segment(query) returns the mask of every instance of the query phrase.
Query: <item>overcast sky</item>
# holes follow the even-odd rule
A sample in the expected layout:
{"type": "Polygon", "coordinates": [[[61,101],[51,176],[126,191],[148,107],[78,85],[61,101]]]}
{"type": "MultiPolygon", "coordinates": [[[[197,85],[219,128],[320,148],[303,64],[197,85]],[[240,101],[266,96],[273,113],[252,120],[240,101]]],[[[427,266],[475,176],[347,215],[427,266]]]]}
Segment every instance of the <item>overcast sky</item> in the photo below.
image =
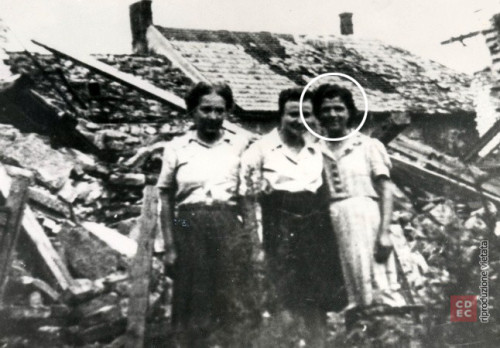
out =
{"type": "MultiPolygon", "coordinates": [[[[466,47],[459,43],[442,46],[440,42],[454,36],[486,28],[492,13],[500,12],[500,0],[283,0],[153,0],[153,21],[158,25],[183,28],[218,29],[249,31],[269,31],[282,33],[327,34],[340,35],[338,14],[344,11],[353,12],[354,32],[357,37],[375,38],[411,51],[419,55],[435,60],[455,69],[469,73],[482,69],[490,63],[489,54],[481,36],[465,41],[466,47]]],[[[24,44],[28,38],[34,38],[84,53],[130,53],[131,47],[128,6],[135,1],[123,0],[0,0],[0,16],[24,44]]]]}

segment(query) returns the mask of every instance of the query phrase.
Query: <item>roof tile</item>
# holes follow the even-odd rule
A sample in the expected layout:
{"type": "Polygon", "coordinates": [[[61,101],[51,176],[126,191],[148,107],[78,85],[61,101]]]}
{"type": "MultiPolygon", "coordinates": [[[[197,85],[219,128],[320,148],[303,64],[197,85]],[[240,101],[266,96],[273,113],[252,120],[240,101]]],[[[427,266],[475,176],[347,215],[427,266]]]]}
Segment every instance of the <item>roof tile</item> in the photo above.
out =
{"type": "MultiPolygon", "coordinates": [[[[210,81],[226,81],[233,88],[237,105],[248,111],[275,111],[277,107],[277,98],[281,89],[297,85],[304,85],[311,79],[322,73],[331,72],[339,72],[350,75],[358,81],[366,91],[371,111],[416,111],[430,114],[437,113],[474,112],[470,88],[471,78],[430,60],[422,58],[402,49],[385,44],[377,40],[365,39],[347,36],[317,36],[303,35],[295,36],[260,32],[256,33],[198,30],[157,27],[183,57],[210,81]]],[[[342,82],[352,90],[358,103],[363,103],[362,95],[354,90],[351,83],[342,82]]]]}

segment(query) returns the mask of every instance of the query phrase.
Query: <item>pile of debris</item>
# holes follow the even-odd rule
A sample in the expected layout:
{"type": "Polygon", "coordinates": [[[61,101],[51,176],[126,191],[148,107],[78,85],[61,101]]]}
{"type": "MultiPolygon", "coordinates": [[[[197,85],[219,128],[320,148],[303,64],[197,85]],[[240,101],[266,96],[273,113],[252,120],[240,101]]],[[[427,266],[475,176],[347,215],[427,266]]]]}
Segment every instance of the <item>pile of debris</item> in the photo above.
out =
{"type": "MultiPolygon", "coordinates": [[[[36,340],[47,347],[62,344],[85,344],[95,342],[110,342],[126,333],[128,301],[131,285],[129,276],[132,260],[136,254],[140,237],[138,220],[144,203],[142,189],[156,180],[153,174],[133,172],[139,168],[158,166],[161,159],[152,155],[161,152],[162,142],[138,149],[135,156],[129,157],[120,164],[122,172],[114,171],[117,164],[103,162],[91,155],[66,147],[53,148],[47,136],[22,133],[12,126],[2,125],[0,129],[0,146],[6,150],[1,154],[0,175],[2,202],[9,201],[8,192],[16,178],[29,177],[30,185],[26,189],[26,203],[20,227],[19,239],[8,268],[8,280],[4,295],[2,334],[24,340],[36,340]],[[119,209],[113,210],[113,202],[121,204],[119,209]],[[105,223],[95,222],[99,216],[105,223]]],[[[398,258],[407,283],[404,290],[409,301],[416,306],[446,304],[442,291],[454,280],[442,259],[452,245],[453,238],[458,237],[463,249],[470,253],[477,249],[477,240],[486,236],[498,236],[498,215],[494,204],[481,208],[480,202],[453,200],[416,187],[413,182],[404,182],[396,191],[396,202],[392,228],[398,258]],[[456,227],[457,220],[461,227],[453,231],[457,236],[450,235],[450,226],[456,227]],[[496,228],[495,234],[490,234],[491,228],[496,228]]],[[[154,327],[165,336],[169,311],[168,304],[170,285],[162,275],[162,266],[159,259],[153,258],[149,300],[148,319],[157,322],[154,327]]],[[[391,152],[402,151],[404,138],[391,145],[391,152]]]]}
{"type": "MultiPolygon", "coordinates": [[[[0,336],[28,342],[37,342],[36,346],[60,346],[64,344],[83,344],[101,341],[109,341],[123,334],[126,328],[130,279],[129,272],[131,263],[138,250],[137,241],[105,225],[80,219],[70,204],[51,192],[64,188],[77,166],[89,164],[81,161],[86,156],[67,149],[52,150],[34,134],[26,136],[34,146],[47,151],[48,160],[36,163],[27,151],[21,167],[13,162],[0,164],[1,202],[6,203],[1,222],[0,275],[2,294],[1,318],[2,322],[0,336]],[[23,185],[19,190],[20,181],[23,185]]],[[[162,300],[166,283],[162,275],[162,263],[155,259],[151,276],[150,311],[149,317],[159,320],[164,319],[165,306],[162,300]]],[[[42,161],[41,151],[33,155],[42,161]]],[[[13,159],[15,152],[8,152],[7,157],[13,159]]],[[[20,148],[24,139],[18,138],[20,148]]],[[[130,229],[137,228],[138,224],[132,224],[130,229]]]]}
{"type": "MultiPolygon", "coordinates": [[[[145,317],[148,323],[146,336],[152,340],[166,336],[171,285],[163,275],[163,265],[153,253],[162,248],[158,224],[158,210],[151,193],[161,166],[161,154],[165,142],[189,129],[192,121],[177,117],[182,108],[174,107],[176,98],[167,95],[165,104],[146,97],[156,94],[152,86],[143,83],[133,88],[120,82],[123,78],[106,70],[112,81],[101,76],[105,72],[92,64],[92,70],[78,66],[74,62],[53,57],[36,57],[36,61],[48,60],[54,71],[43,69],[29,72],[28,55],[11,55],[12,71],[27,73],[34,82],[29,83],[19,77],[0,94],[9,105],[0,115],[0,286],[2,298],[0,335],[24,345],[53,346],[115,342],[115,346],[121,346],[125,337],[143,337],[145,317]],[[35,122],[41,118],[40,110],[31,111],[17,104],[12,95],[26,97],[42,106],[44,120],[54,125],[49,129],[35,122]],[[11,114],[22,119],[21,123],[12,122],[11,114]]],[[[392,230],[404,288],[409,303],[416,307],[427,306],[429,312],[449,302],[444,290],[457,283],[461,269],[450,259],[465,251],[474,262],[472,255],[477,248],[477,240],[486,236],[496,242],[500,236],[497,208],[500,203],[500,184],[488,173],[401,136],[387,144],[394,166],[393,177],[398,187],[392,230]]],[[[163,58],[117,57],[99,57],[111,62],[123,70],[146,75],[161,87],[185,92],[186,83],[163,58]],[[143,68],[143,59],[154,65],[154,69],[143,68]]],[[[246,136],[253,135],[228,121],[228,130],[246,136]]],[[[498,275],[499,263],[491,262],[498,275]]]]}

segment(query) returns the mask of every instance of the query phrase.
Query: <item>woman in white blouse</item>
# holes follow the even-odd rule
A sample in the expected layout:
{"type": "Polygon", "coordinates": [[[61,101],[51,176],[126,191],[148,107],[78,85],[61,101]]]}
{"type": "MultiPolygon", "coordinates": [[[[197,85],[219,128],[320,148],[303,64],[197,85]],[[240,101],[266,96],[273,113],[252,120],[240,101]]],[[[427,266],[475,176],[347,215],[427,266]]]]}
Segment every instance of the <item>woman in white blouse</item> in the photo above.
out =
{"type": "Polygon", "coordinates": [[[240,156],[247,145],[246,141],[224,130],[222,126],[224,119],[233,106],[232,90],[226,85],[211,85],[202,82],[196,85],[186,97],[187,111],[194,116],[195,129],[182,136],[171,141],[165,146],[162,168],[157,185],[161,193],[161,223],[165,241],[167,267],[172,267],[175,263],[172,323],[177,335],[179,345],[185,347],[209,346],[208,340],[230,347],[234,343],[223,341],[230,338],[234,326],[247,320],[253,310],[246,295],[250,293],[251,278],[250,263],[252,236],[247,234],[238,215],[238,200],[237,195],[239,178],[240,156]]]}
{"type": "MultiPolygon", "coordinates": [[[[328,214],[328,195],[322,178],[323,164],[321,148],[314,142],[305,138],[306,129],[300,119],[300,102],[301,88],[283,90],[279,98],[280,126],[250,146],[243,155],[242,162],[240,194],[245,197],[247,222],[252,221],[248,216],[259,209],[251,208],[252,202],[259,204],[262,212],[263,244],[271,289],[271,312],[302,322],[306,325],[305,339],[308,346],[319,347],[323,346],[325,337],[326,311],[341,308],[345,303],[345,294],[341,289],[342,277],[328,214]]],[[[303,103],[303,114],[307,122],[313,122],[312,95],[306,92],[303,103]]]]}

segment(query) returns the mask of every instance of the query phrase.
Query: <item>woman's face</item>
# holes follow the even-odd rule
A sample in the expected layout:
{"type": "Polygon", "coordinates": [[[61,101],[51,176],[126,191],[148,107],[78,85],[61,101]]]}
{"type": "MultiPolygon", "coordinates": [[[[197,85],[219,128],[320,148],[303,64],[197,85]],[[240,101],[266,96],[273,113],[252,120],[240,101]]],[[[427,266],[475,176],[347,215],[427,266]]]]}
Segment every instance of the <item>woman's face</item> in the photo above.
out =
{"type": "MultiPolygon", "coordinates": [[[[299,101],[289,101],[285,103],[283,110],[283,114],[281,118],[280,127],[284,132],[296,137],[301,136],[307,130],[302,123],[300,116],[300,105],[299,101]]],[[[302,109],[303,115],[307,123],[313,115],[313,109],[311,100],[304,100],[302,105],[302,109]]]]}
{"type": "Polygon", "coordinates": [[[227,113],[225,100],[219,95],[215,93],[202,96],[199,104],[194,111],[194,118],[198,132],[208,137],[213,137],[218,135],[221,129],[223,121],[227,113]]]}
{"type": "Polygon", "coordinates": [[[332,98],[325,98],[322,103],[320,109],[318,117],[322,125],[326,130],[330,136],[339,136],[344,135],[347,128],[347,122],[349,118],[349,112],[343,101],[338,97],[332,98]]]}

